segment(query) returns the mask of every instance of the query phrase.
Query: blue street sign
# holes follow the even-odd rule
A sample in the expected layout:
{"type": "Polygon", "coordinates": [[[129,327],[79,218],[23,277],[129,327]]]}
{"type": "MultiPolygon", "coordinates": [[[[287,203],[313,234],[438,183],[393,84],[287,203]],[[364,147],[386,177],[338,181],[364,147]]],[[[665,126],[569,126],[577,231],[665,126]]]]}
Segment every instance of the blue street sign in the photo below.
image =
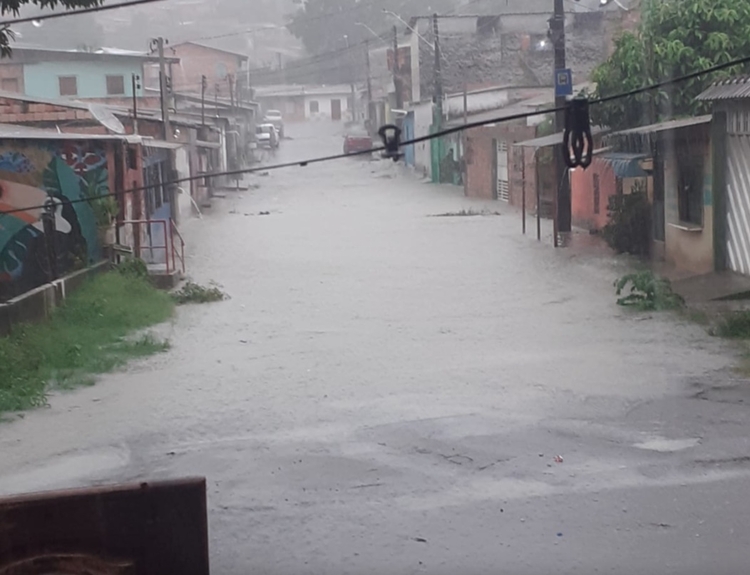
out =
{"type": "Polygon", "coordinates": [[[555,97],[561,97],[572,96],[573,92],[572,77],[571,69],[568,69],[555,70],[555,97]]]}

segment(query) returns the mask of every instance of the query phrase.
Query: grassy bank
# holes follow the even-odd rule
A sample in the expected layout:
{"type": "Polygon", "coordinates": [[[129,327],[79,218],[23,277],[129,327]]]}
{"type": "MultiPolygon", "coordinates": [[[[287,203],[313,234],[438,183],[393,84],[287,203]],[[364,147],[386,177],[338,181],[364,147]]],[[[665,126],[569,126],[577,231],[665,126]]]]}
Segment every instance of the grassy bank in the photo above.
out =
{"type": "Polygon", "coordinates": [[[56,389],[64,389],[93,383],[95,375],[112,370],[132,358],[147,356],[166,349],[169,345],[148,335],[127,337],[132,332],[164,321],[172,315],[174,307],[173,299],[166,293],[156,290],[144,279],[135,275],[113,272],[96,276],[68,298],[47,323],[24,326],[14,331],[10,337],[0,338],[0,413],[26,409],[46,404],[47,392],[56,389]]]}

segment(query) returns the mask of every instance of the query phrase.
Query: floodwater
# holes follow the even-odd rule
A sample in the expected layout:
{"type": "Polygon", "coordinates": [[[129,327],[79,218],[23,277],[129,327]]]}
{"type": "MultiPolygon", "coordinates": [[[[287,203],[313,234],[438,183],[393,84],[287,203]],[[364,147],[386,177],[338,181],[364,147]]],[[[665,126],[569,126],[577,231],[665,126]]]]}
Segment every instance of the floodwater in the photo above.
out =
{"type": "MultiPolygon", "coordinates": [[[[232,297],[226,302],[181,308],[175,321],[159,330],[172,341],[173,350],[104,377],[96,386],[52,397],[51,406],[0,426],[0,493],[192,475],[207,476],[212,572],[217,574],[576,573],[745,573],[750,560],[746,529],[750,520],[750,425],[747,384],[732,371],[737,359],[734,349],[692,324],[669,315],[635,315],[615,306],[612,281],[625,267],[611,258],[555,249],[520,233],[520,215],[500,203],[468,201],[457,188],[429,185],[389,161],[346,160],[246,177],[253,189],[218,200],[204,218],[186,223],[190,276],[200,282],[217,281],[232,297]],[[438,214],[484,208],[502,213],[480,217],[430,217],[438,214]]],[[[322,126],[288,129],[291,136],[269,162],[300,159],[341,150],[341,136],[322,126]]]]}

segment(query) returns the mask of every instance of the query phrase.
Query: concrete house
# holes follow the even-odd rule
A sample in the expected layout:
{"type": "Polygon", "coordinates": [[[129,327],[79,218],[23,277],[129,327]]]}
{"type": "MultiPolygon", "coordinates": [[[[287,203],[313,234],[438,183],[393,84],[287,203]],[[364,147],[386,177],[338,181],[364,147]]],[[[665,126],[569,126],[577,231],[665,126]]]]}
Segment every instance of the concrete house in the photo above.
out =
{"type": "MultiPolygon", "coordinates": [[[[212,99],[216,97],[229,99],[230,93],[234,91],[233,98],[239,94],[239,100],[246,96],[248,59],[247,55],[194,42],[185,42],[167,47],[164,51],[179,60],[179,65],[171,66],[171,74],[173,90],[200,94],[202,77],[206,77],[206,93],[212,99]]],[[[158,72],[152,69],[149,73],[148,86],[158,86],[158,72]],[[154,71],[157,75],[154,79],[154,71]]]]}
{"type": "MultiPolygon", "coordinates": [[[[271,109],[280,110],[284,116],[285,121],[292,122],[319,120],[339,121],[352,119],[352,93],[350,85],[283,85],[279,86],[260,86],[255,89],[255,100],[260,103],[263,111],[271,109]]],[[[364,111],[361,105],[359,109],[364,111]]]]}
{"type": "MultiPolygon", "coordinates": [[[[122,50],[104,48],[93,51],[57,50],[14,46],[12,56],[0,60],[0,90],[33,97],[53,99],[60,98],[94,99],[120,101],[133,98],[133,75],[144,77],[145,67],[158,61],[154,55],[122,50]]],[[[143,82],[136,85],[136,97],[143,97],[143,82]]],[[[171,64],[179,61],[175,58],[169,58],[171,64]]]]}

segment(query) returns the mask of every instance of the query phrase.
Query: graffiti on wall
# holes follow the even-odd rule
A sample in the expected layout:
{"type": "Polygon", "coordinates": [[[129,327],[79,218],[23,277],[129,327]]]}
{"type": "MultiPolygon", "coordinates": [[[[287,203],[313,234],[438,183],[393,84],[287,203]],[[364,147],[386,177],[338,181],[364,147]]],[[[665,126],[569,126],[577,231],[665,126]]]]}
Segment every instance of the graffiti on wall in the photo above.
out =
{"type": "Polygon", "coordinates": [[[52,240],[56,257],[55,266],[59,275],[90,265],[101,258],[101,249],[98,238],[96,217],[91,205],[81,200],[109,193],[106,149],[88,142],[34,140],[29,142],[11,141],[0,144],[0,302],[50,281],[50,264],[47,247],[50,239],[45,237],[41,206],[50,199],[53,203],[55,231],[52,240]]]}

